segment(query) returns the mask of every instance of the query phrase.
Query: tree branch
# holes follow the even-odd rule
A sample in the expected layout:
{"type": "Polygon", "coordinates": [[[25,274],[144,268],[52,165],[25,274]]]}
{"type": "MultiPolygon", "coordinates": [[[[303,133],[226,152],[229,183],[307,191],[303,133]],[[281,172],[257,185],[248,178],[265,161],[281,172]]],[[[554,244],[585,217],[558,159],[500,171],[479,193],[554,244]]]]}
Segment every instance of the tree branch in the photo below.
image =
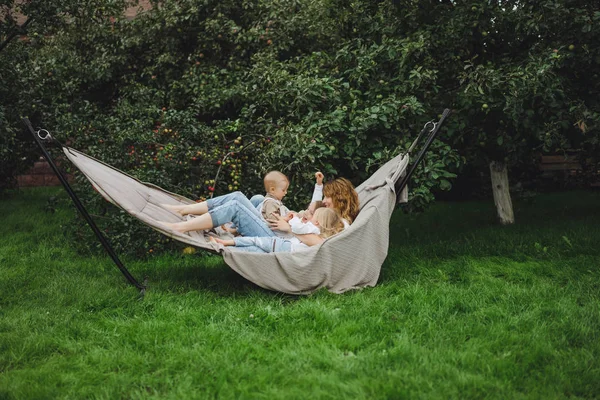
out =
{"type": "Polygon", "coordinates": [[[0,46],[0,52],[7,46],[12,39],[24,31],[28,24],[32,21],[32,17],[28,17],[28,19],[20,26],[13,31],[0,46]]]}

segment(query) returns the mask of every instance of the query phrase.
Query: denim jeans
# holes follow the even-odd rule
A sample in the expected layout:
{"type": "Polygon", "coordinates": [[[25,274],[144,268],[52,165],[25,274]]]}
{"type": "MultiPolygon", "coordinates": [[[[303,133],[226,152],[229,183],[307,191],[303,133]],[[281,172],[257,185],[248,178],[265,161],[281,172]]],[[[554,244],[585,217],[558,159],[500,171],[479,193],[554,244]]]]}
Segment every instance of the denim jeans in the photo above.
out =
{"type": "Polygon", "coordinates": [[[261,253],[284,252],[290,252],[292,249],[292,243],[288,240],[271,237],[234,237],[235,244],[235,248],[237,251],[261,253]]]}
{"type": "Polygon", "coordinates": [[[276,235],[270,228],[266,221],[262,217],[261,213],[255,208],[247,197],[242,192],[235,192],[207,200],[208,212],[212,218],[213,226],[218,226],[232,221],[239,233],[244,236],[253,237],[272,237],[276,235]]]}
{"type": "Polygon", "coordinates": [[[265,197],[266,196],[258,194],[253,196],[250,199],[250,201],[255,208],[256,208],[264,201],[265,197]]]}

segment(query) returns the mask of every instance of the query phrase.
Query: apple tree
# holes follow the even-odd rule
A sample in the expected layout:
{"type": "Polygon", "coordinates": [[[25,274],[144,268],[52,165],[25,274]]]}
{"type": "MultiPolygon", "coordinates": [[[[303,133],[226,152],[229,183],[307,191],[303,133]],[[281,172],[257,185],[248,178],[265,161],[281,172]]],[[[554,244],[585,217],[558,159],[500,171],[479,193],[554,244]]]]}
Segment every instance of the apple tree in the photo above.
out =
{"type": "Polygon", "coordinates": [[[514,220],[508,182],[508,169],[514,172],[536,168],[538,161],[537,155],[543,151],[556,152],[571,148],[582,149],[581,155],[593,165],[593,151],[598,149],[599,82],[596,78],[600,59],[598,22],[600,18],[599,5],[583,1],[547,0],[536,3],[513,1],[442,2],[432,7],[431,12],[437,17],[430,26],[421,28],[435,36],[431,49],[440,59],[439,67],[443,96],[452,98],[456,113],[449,123],[449,133],[453,138],[454,145],[468,158],[468,164],[490,169],[491,182],[500,222],[511,224],[514,220]]]}

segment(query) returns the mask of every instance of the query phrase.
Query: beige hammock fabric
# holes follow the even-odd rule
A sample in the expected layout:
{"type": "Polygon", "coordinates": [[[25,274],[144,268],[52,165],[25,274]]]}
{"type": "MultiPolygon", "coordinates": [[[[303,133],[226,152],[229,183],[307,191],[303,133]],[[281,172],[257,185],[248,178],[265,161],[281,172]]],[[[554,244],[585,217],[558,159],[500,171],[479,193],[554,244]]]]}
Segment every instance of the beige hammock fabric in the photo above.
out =
{"type": "MultiPolygon", "coordinates": [[[[161,204],[193,204],[191,200],[164,190],[154,185],[142,182],[110,166],[71,148],[65,147],[64,152],[104,198],[154,229],[174,239],[202,249],[221,253],[226,263],[235,271],[247,279],[266,289],[292,294],[308,294],[323,288],[335,293],[376,285],[382,265],[387,255],[389,240],[389,222],[397,200],[394,187],[395,182],[405,174],[409,159],[407,155],[400,155],[388,162],[357,188],[361,211],[351,226],[340,233],[309,249],[292,253],[275,253],[265,254],[236,251],[234,247],[225,247],[209,242],[207,233],[201,232],[179,233],[168,229],[156,221],[179,222],[185,219],[161,207],[161,204]]],[[[401,202],[408,200],[406,187],[400,197],[401,202]]]]}

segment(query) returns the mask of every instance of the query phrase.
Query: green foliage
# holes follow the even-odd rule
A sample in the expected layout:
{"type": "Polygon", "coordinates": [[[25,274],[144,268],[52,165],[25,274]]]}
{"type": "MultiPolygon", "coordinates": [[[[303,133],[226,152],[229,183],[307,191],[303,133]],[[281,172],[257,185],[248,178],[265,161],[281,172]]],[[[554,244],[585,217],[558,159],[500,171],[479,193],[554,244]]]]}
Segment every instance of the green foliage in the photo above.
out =
{"type": "Polygon", "coordinates": [[[470,165],[481,168],[492,160],[505,161],[518,172],[537,168],[536,161],[539,153],[561,153],[568,149],[578,150],[581,160],[591,161],[590,170],[598,163],[598,149],[600,105],[597,94],[599,90],[597,75],[600,58],[599,48],[600,32],[597,21],[600,17],[598,5],[583,1],[563,1],[549,0],[532,4],[525,2],[497,2],[455,3],[450,7],[439,7],[441,28],[447,35],[439,44],[441,59],[445,62],[444,75],[461,79],[454,93],[457,112],[449,124],[449,133],[454,139],[455,146],[461,148],[470,165]]]}
{"type": "MultiPolygon", "coordinates": [[[[0,164],[0,175],[2,178],[0,181],[0,193],[4,191],[8,187],[10,187],[15,184],[12,180],[14,179],[15,175],[13,171],[17,170],[16,165],[18,158],[13,155],[15,143],[15,133],[5,128],[6,130],[3,135],[0,135],[0,160],[3,160],[0,164]]],[[[0,126],[9,127],[3,111],[3,108],[0,108],[0,126]]]]}
{"type": "MultiPolygon", "coordinates": [[[[95,0],[89,7],[76,7],[66,0],[48,9],[30,2],[28,12],[53,23],[31,25],[29,39],[13,43],[0,55],[10,67],[2,79],[3,112],[12,133],[20,129],[19,117],[25,115],[49,128],[71,145],[137,177],[197,200],[239,189],[250,195],[261,191],[261,176],[270,169],[282,169],[293,181],[288,202],[294,209],[306,205],[315,170],[322,170],[328,177],[345,176],[357,183],[393,155],[406,150],[423,124],[448,106],[454,111],[440,137],[451,147],[436,142],[412,183],[412,209],[419,209],[432,200],[434,191],[449,190],[455,173],[466,160],[470,171],[480,170],[492,160],[506,160],[513,169],[532,171],[538,152],[578,148],[586,171],[598,170],[598,79],[591,79],[598,71],[599,10],[586,2],[571,0],[546,0],[535,7],[525,2],[429,2],[309,0],[287,1],[280,0],[240,1],[193,0],[154,3],[155,8],[129,21],[123,15],[124,1],[95,0]]],[[[118,211],[108,208],[106,230],[134,233],[119,222],[118,211]]],[[[104,212],[104,204],[91,192],[82,194],[86,202],[97,202],[98,212],[104,212]]],[[[155,244],[146,242],[137,244],[146,252],[155,244]]],[[[24,158],[20,150],[12,152],[14,158],[24,158]]]]}
{"type": "MultiPolygon", "coordinates": [[[[56,136],[85,152],[136,177],[197,200],[243,188],[248,195],[262,192],[262,175],[270,169],[280,169],[290,177],[293,190],[286,200],[294,209],[307,205],[315,171],[322,170],[328,178],[344,175],[359,184],[378,165],[406,148],[424,123],[436,114],[424,102],[435,90],[436,72],[414,62],[426,42],[391,36],[390,26],[398,23],[398,17],[387,8],[367,4],[307,0],[296,2],[272,1],[192,1],[167,2],[129,21],[121,16],[124,3],[112,2],[104,8],[73,11],[73,22],[29,45],[28,57],[13,65],[25,88],[16,109],[54,131],[56,136]],[[351,27],[363,23],[361,15],[373,11],[373,26],[365,25],[361,36],[351,27]],[[86,17],[95,23],[82,23],[86,17]]],[[[119,237],[118,250],[144,252],[161,247],[158,237],[136,224],[126,224],[118,211],[108,206],[90,190],[80,189],[81,196],[101,218],[102,228],[119,237]]],[[[447,191],[460,159],[447,147],[436,145],[430,159],[437,173],[422,172],[414,206],[421,207],[433,198],[431,191],[438,187],[447,191]]]]}
{"type": "MultiPolygon", "coordinates": [[[[28,149],[31,147],[21,141],[17,140],[18,134],[22,126],[18,126],[19,108],[15,103],[19,103],[19,98],[17,90],[18,86],[14,86],[14,82],[19,82],[19,77],[14,69],[9,67],[0,69],[0,185],[0,193],[9,188],[14,187],[17,174],[23,171],[26,167],[32,163],[34,158],[28,149]],[[13,102],[8,102],[4,99],[13,99],[13,102]]],[[[13,58],[14,63],[20,60],[27,59],[19,51],[23,46],[14,46],[0,53],[0,63],[5,55],[13,58]]]]}
{"type": "Polygon", "coordinates": [[[125,5],[125,1],[116,1],[94,0],[88,2],[88,7],[81,7],[81,2],[72,0],[42,1],[25,1],[4,0],[0,2],[0,42],[3,46],[0,50],[0,114],[0,190],[14,186],[16,176],[30,166],[39,155],[32,146],[32,140],[28,132],[23,135],[18,134],[25,129],[20,118],[29,117],[35,125],[39,122],[46,121],[48,112],[55,114],[68,106],[73,86],[78,85],[63,74],[62,79],[52,78],[58,69],[62,72],[76,68],[76,65],[63,65],[68,59],[68,55],[63,53],[66,49],[56,45],[50,46],[65,26],[80,26],[97,20],[102,13],[119,13],[125,5]],[[16,15],[22,15],[25,20],[26,30],[21,29],[16,15]]]}

